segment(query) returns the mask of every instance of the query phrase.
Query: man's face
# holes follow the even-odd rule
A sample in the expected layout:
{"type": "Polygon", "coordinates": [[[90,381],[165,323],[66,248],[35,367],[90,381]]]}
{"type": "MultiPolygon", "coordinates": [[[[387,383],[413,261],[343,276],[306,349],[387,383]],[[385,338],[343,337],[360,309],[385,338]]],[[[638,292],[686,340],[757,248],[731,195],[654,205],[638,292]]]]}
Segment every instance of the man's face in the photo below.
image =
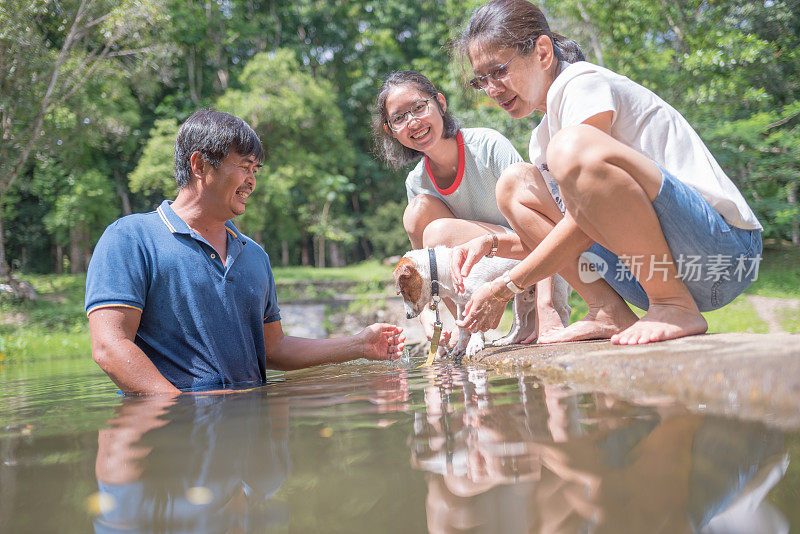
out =
{"type": "Polygon", "coordinates": [[[204,193],[208,195],[213,204],[219,208],[220,214],[229,219],[244,213],[249,195],[253,192],[256,182],[255,174],[261,166],[257,159],[252,155],[244,156],[232,151],[223,159],[218,168],[214,168],[209,165],[209,171],[206,175],[204,193]]]}

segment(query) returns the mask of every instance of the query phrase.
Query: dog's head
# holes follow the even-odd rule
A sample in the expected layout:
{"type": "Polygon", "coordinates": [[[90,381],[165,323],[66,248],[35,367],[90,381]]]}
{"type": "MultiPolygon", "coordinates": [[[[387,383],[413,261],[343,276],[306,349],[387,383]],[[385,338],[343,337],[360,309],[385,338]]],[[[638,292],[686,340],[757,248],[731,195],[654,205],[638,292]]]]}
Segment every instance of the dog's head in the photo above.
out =
{"type": "Polygon", "coordinates": [[[422,267],[407,254],[398,263],[394,270],[394,277],[397,294],[402,295],[407,318],[412,318],[418,316],[431,299],[430,281],[429,279],[428,270],[422,267]]]}

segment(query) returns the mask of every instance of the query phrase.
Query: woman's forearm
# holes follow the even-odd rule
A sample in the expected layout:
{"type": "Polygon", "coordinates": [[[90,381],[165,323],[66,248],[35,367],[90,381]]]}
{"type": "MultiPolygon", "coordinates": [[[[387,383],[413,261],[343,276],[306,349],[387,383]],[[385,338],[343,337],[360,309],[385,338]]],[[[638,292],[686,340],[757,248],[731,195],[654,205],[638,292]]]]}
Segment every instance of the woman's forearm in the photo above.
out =
{"type": "Polygon", "coordinates": [[[541,242],[537,247],[516,266],[510,270],[510,277],[519,287],[527,287],[536,283],[561,271],[572,261],[577,262],[579,255],[591,246],[595,242],[581,230],[571,217],[565,216],[541,242]]]}

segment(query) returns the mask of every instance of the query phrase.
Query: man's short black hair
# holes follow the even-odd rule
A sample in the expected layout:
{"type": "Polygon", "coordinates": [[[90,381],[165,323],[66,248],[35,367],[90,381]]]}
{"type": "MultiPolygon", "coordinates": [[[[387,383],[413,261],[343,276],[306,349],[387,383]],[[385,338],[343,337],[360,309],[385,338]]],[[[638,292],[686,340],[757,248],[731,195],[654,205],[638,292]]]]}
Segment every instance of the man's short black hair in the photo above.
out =
{"type": "Polygon", "coordinates": [[[175,144],[175,179],[180,189],[189,184],[192,175],[190,159],[193,153],[199,152],[206,161],[216,168],[231,151],[243,156],[253,155],[260,163],[264,158],[264,152],[259,137],[250,126],[240,118],[230,114],[209,109],[202,109],[191,115],[180,127],[175,144]]]}

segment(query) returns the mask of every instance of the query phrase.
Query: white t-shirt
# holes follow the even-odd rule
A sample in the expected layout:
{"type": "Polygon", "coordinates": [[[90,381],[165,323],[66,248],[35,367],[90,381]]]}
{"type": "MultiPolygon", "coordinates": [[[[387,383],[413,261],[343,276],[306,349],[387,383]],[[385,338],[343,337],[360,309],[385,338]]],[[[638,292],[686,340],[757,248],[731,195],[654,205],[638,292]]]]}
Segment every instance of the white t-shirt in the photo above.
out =
{"type": "Polygon", "coordinates": [[[611,136],[645,155],[681,181],[696,188],[715,210],[731,225],[745,229],[763,229],[757,218],[735,185],[723,171],[699,136],[680,113],[651,91],[621,75],[585,61],[566,65],[554,81],[547,94],[547,112],[532,133],[529,150],[531,162],[539,168],[550,185],[555,181],[546,168],[545,154],[549,141],[561,128],[580,124],[587,119],[602,112],[612,111],[611,136]]]}
{"type": "Polygon", "coordinates": [[[406,181],[406,188],[409,201],[418,194],[427,194],[441,199],[457,218],[495,224],[508,227],[509,224],[498,208],[495,192],[495,186],[500,175],[507,166],[524,160],[509,141],[497,131],[487,128],[464,128],[459,131],[456,138],[458,143],[459,157],[457,175],[452,185],[446,189],[440,189],[433,180],[427,157],[423,158],[408,175],[406,181]]]}

